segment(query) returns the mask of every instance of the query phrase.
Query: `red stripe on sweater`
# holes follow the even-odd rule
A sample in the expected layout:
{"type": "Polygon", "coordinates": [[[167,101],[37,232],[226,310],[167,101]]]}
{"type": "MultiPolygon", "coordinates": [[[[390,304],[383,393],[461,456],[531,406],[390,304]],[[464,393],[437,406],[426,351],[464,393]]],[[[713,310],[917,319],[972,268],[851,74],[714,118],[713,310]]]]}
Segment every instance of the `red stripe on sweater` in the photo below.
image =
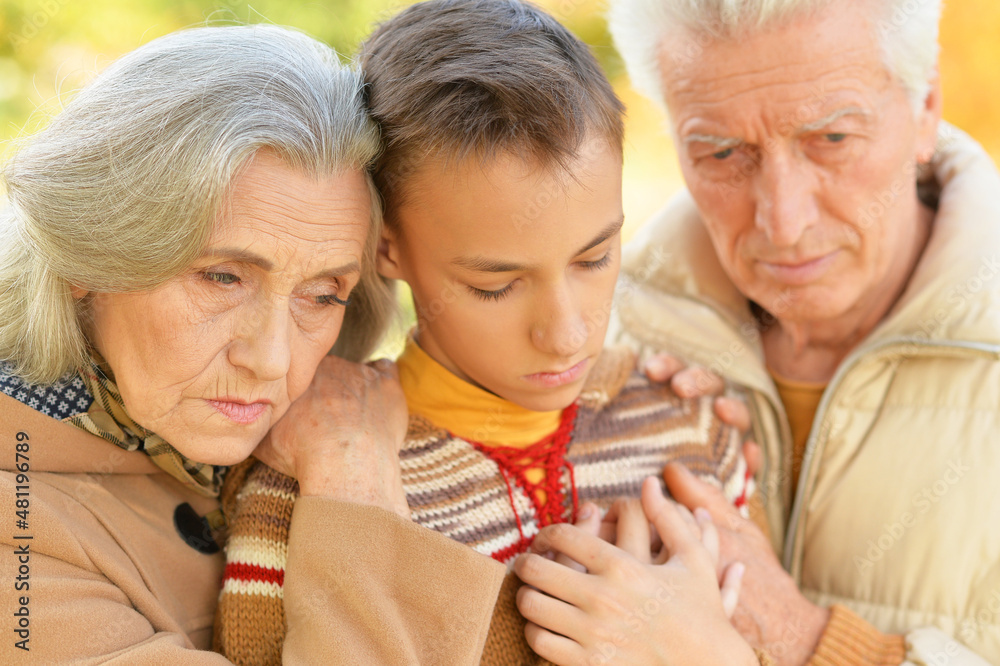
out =
{"type": "Polygon", "coordinates": [[[231,562],[226,564],[224,571],[223,580],[237,580],[245,582],[259,582],[274,583],[279,586],[283,586],[284,574],[284,570],[269,568],[238,562],[231,562]]]}

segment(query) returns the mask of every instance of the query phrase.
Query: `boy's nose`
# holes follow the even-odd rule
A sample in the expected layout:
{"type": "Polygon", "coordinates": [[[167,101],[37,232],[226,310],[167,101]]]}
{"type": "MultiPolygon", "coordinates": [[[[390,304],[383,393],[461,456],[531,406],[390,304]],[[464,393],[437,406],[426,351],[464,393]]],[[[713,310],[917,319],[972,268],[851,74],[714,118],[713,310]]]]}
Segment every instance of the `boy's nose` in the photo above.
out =
{"type": "Polygon", "coordinates": [[[587,323],[580,309],[574,301],[571,294],[564,290],[559,296],[544,304],[540,304],[538,311],[539,315],[531,331],[532,341],[536,348],[548,355],[561,357],[568,360],[575,356],[584,346],[590,333],[587,323]]]}

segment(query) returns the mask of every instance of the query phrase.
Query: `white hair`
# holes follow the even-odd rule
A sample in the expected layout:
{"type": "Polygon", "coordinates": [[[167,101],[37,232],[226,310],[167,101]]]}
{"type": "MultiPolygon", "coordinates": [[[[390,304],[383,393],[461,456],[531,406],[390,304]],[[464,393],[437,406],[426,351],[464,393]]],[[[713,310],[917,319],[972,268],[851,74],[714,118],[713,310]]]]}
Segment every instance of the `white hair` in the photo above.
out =
{"type": "MultiPolygon", "coordinates": [[[[27,139],[2,170],[9,205],[0,214],[0,358],[28,381],[51,382],[86,363],[89,350],[82,326],[88,299],[74,300],[71,287],[93,292],[120,292],[152,289],[185,269],[203,249],[232,183],[260,149],[274,150],[289,166],[320,176],[356,169],[367,171],[380,149],[377,129],[364,108],[363,80],[357,71],[341,64],[335,51],[306,35],[277,25],[198,28],[176,32],[150,42],[114,62],[76,96],[46,129],[27,139]]],[[[391,311],[392,295],[373,267],[382,214],[371,178],[372,222],[361,283],[345,315],[344,332],[335,350],[356,361],[370,352],[382,334],[391,311]]]]}
{"type": "MultiPolygon", "coordinates": [[[[661,105],[665,104],[662,83],[660,50],[665,36],[678,31],[702,39],[726,39],[765,29],[786,20],[822,10],[833,4],[835,0],[612,0],[609,22],[615,45],[624,59],[634,87],[661,105]]],[[[907,92],[915,109],[919,109],[928,95],[938,56],[938,34],[942,0],[865,0],[854,7],[884,6],[881,15],[873,16],[873,26],[883,53],[885,65],[907,92]]],[[[676,59],[697,58],[704,41],[697,40],[690,47],[690,52],[673,54],[676,59]]]]}

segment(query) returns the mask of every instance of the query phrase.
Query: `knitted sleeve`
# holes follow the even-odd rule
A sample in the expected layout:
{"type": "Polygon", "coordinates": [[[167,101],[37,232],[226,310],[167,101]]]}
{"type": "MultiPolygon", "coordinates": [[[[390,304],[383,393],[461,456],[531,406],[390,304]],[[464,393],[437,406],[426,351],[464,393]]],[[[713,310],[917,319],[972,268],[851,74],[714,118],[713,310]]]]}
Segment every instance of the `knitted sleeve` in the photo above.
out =
{"type": "Polygon", "coordinates": [[[906,655],[905,641],[903,635],[884,634],[845,607],[835,604],[831,609],[831,617],[807,666],[898,666],[904,662],[906,655]]]}
{"type": "Polygon", "coordinates": [[[505,567],[453,541],[381,509],[316,497],[299,498],[296,482],[259,462],[228,477],[223,490],[223,505],[230,511],[230,532],[226,547],[226,564],[215,623],[214,648],[236,664],[306,663],[322,655],[326,663],[472,663],[481,651],[505,567]]]}

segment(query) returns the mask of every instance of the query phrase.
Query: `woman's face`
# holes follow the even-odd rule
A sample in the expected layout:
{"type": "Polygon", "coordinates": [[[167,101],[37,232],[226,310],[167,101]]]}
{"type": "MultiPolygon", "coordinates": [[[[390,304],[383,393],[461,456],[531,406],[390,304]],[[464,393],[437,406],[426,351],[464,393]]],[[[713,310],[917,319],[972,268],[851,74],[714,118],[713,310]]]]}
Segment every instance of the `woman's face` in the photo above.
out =
{"type": "Polygon", "coordinates": [[[364,174],[356,170],[317,180],[286,165],[273,154],[263,152],[234,184],[229,204],[221,215],[202,255],[182,273],[154,289],[142,292],[93,294],[91,340],[109,364],[129,415],[194,461],[215,464],[232,464],[245,459],[289,406],[309,386],[318,364],[333,346],[341,328],[345,301],[358,281],[371,213],[371,199],[364,174]]]}

